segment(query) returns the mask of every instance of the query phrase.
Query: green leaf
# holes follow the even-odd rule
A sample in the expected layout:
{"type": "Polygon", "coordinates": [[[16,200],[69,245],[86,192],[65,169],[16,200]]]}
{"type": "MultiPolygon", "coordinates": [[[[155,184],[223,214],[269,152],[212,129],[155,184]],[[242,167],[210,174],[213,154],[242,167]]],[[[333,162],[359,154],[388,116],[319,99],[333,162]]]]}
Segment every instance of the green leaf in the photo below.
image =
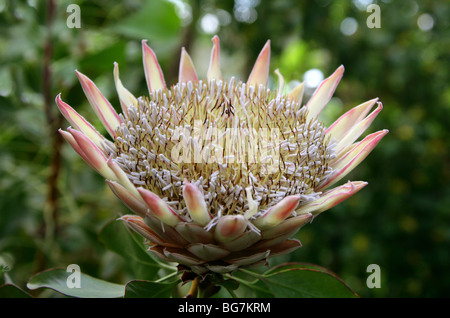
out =
{"type": "Polygon", "coordinates": [[[116,62],[122,65],[125,60],[125,56],[126,42],[117,42],[112,45],[92,54],[86,56],[80,61],[80,65],[79,67],[83,70],[95,70],[98,74],[102,74],[106,72],[112,72],[113,68],[113,63],[116,62]]]}
{"type": "Polygon", "coordinates": [[[273,293],[275,297],[286,298],[348,298],[358,297],[340,278],[328,271],[320,267],[313,265],[309,265],[310,268],[298,266],[292,264],[271,271],[271,273],[263,276],[262,280],[269,290],[273,293]]]}
{"type": "Polygon", "coordinates": [[[177,282],[165,283],[161,283],[146,281],[138,280],[134,280],[127,283],[125,293],[125,298],[167,298],[171,296],[173,290],[177,284],[177,282]]]}
{"type": "Polygon", "coordinates": [[[40,288],[50,288],[62,294],[69,296],[83,298],[114,298],[123,297],[125,290],[125,286],[123,285],[107,282],[82,273],[80,273],[80,288],[69,288],[67,283],[68,279],[72,272],[67,272],[66,269],[58,268],[42,271],[31,278],[27,285],[28,288],[32,290],[40,288]]]}
{"type": "Polygon", "coordinates": [[[175,11],[174,4],[166,1],[147,1],[136,13],[119,22],[115,23],[111,29],[123,35],[135,38],[139,40],[143,39],[156,40],[166,40],[171,37],[177,36],[181,26],[181,23],[179,18],[175,11]]]}
{"type": "Polygon", "coordinates": [[[338,278],[336,274],[335,274],[327,268],[314,264],[302,262],[288,262],[290,263],[286,263],[275,266],[271,268],[264,273],[264,275],[267,275],[276,273],[290,269],[309,269],[328,273],[337,277],[338,278]]]}
{"type": "Polygon", "coordinates": [[[31,298],[32,296],[26,292],[24,291],[19,287],[17,285],[8,283],[9,284],[4,284],[0,286],[0,298],[31,298]]]}
{"type": "Polygon", "coordinates": [[[124,257],[128,261],[132,261],[145,266],[151,270],[156,272],[160,267],[145,249],[145,246],[141,237],[136,235],[129,230],[123,222],[116,219],[113,219],[106,224],[100,232],[99,237],[100,241],[110,250],[124,257]]]}

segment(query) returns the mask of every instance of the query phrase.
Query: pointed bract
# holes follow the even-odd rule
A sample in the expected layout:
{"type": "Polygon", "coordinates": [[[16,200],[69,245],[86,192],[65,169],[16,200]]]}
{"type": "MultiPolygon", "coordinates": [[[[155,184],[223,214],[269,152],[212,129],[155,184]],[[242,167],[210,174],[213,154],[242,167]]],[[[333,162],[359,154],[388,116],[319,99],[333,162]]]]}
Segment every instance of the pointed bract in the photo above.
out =
{"type": "Polygon", "coordinates": [[[266,43],[259,55],[257,59],[249,77],[247,81],[247,85],[255,86],[257,87],[260,85],[267,86],[268,82],[269,75],[270,59],[270,40],[266,42],[266,43]]]}
{"type": "Polygon", "coordinates": [[[278,95],[281,96],[283,95],[284,88],[285,82],[283,75],[280,73],[279,69],[276,69],[275,72],[278,78],[278,95]]]}
{"type": "Polygon", "coordinates": [[[318,186],[317,191],[324,189],[334,184],[339,181],[350,172],[366,158],[368,154],[372,151],[379,142],[388,132],[388,130],[383,130],[369,135],[360,142],[351,150],[338,161],[333,163],[333,167],[335,170],[331,176],[318,186]]]}
{"type": "Polygon", "coordinates": [[[55,100],[58,107],[61,113],[66,119],[69,123],[82,132],[95,143],[98,148],[102,150],[102,144],[105,139],[87,120],[78,113],[70,106],[64,102],[62,100],[60,96],[62,94],[58,94],[55,100]]]}
{"type": "Polygon", "coordinates": [[[127,115],[128,113],[128,109],[131,105],[136,106],[137,106],[137,100],[123,85],[119,77],[119,74],[118,63],[114,62],[114,78],[116,89],[117,93],[118,91],[119,99],[123,112],[127,115]]]}
{"type": "Polygon", "coordinates": [[[185,82],[198,82],[198,79],[196,71],[193,63],[192,60],[189,55],[186,51],[184,47],[182,49],[179,68],[179,81],[180,83],[185,82]]]}
{"type": "Polygon", "coordinates": [[[374,104],[378,101],[378,98],[375,98],[353,108],[344,114],[338,119],[326,130],[326,134],[330,135],[338,141],[342,139],[350,130],[354,125],[362,120],[369,112],[372,108],[374,104]]]}
{"type": "Polygon", "coordinates": [[[300,200],[300,196],[296,195],[288,196],[284,198],[274,206],[267,211],[266,213],[261,216],[256,218],[253,222],[259,229],[263,230],[268,228],[273,227],[279,224],[287,218],[297,207],[300,200]]]}
{"type": "Polygon", "coordinates": [[[152,192],[141,187],[137,189],[146,203],[150,211],[151,215],[153,215],[166,224],[171,225],[169,226],[174,226],[183,219],[175,212],[160,198],[152,192]]]}
{"type": "Polygon", "coordinates": [[[282,222],[276,226],[267,229],[261,232],[262,238],[265,239],[269,239],[277,237],[287,232],[294,231],[298,230],[304,225],[312,220],[313,215],[309,213],[304,213],[304,214],[291,217],[282,222]]]}
{"type": "Polygon", "coordinates": [[[146,40],[142,40],[142,45],[143,59],[144,71],[146,80],[149,93],[150,94],[154,91],[167,88],[166,87],[164,76],[158,61],[154,52],[146,43],[146,40]]]}
{"type": "Polygon", "coordinates": [[[148,240],[151,245],[155,244],[167,247],[173,247],[177,248],[180,246],[173,244],[169,243],[165,241],[154,232],[144,221],[141,216],[125,215],[121,217],[120,216],[119,220],[123,221],[127,226],[143,237],[148,240]]]}
{"type": "Polygon", "coordinates": [[[304,91],[304,83],[302,83],[297,86],[288,94],[288,98],[292,100],[294,102],[301,104],[303,99],[304,91]]]}
{"type": "Polygon", "coordinates": [[[83,160],[87,163],[95,170],[95,169],[92,164],[86,156],[83,151],[78,144],[72,134],[68,132],[61,129],[57,130],[69,144],[77,153],[77,154],[81,156],[83,160]]]}
{"type": "Polygon", "coordinates": [[[311,97],[306,106],[308,111],[307,120],[315,120],[318,116],[322,110],[328,103],[331,99],[337,86],[341,79],[343,75],[344,71],[344,67],[341,65],[331,76],[322,81],[311,97]]]}
{"type": "Polygon", "coordinates": [[[207,73],[207,78],[209,82],[212,79],[222,79],[221,71],[220,66],[220,48],[219,37],[215,35],[212,39],[213,43],[213,47],[211,53],[210,62],[209,67],[207,73]]]}
{"type": "Polygon", "coordinates": [[[247,222],[245,218],[241,215],[227,215],[220,218],[216,227],[215,232],[215,237],[218,241],[223,242],[228,242],[233,240],[239,236],[244,232],[247,227],[247,222]]]}
{"type": "Polygon", "coordinates": [[[112,156],[110,156],[107,161],[107,164],[110,169],[114,172],[117,181],[135,196],[138,197],[140,196],[135,186],[129,179],[127,175],[120,167],[112,158],[112,156]]]}
{"type": "Polygon", "coordinates": [[[109,168],[107,164],[107,160],[104,154],[88,137],[78,130],[72,129],[69,126],[68,130],[75,140],[80,149],[83,151],[85,157],[90,165],[100,174],[107,179],[116,181],[117,179],[113,171],[109,168]]]}
{"type": "Polygon", "coordinates": [[[383,108],[381,103],[378,103],[378,107],[370,114],[362,120],[358,122],[353,126],[349,130],[345,135],[338,143],[335,150],[339,152],[346,147],[350,145],[359,138],[370,125],[382,109],[383,108]]]}
{"type": "Polygon", "coordinates": [[[193,220],[193,221],[202,226],[207,225],[211,221],[212,217],[207,209],[207,207],[203,195],[199,189],[194,185],[190,183],[186,179],[183,189],[183,197],[187,206],[189,214],[193,220]]]}
{"type": "Polygon", "coordinates": [[[148,209],[148,207],[140,196],[135,196],[128,190],[117,182],[109,180],[105,180],[113,192],[128,208],[141,217],[145,217],[148,209]]]}
{"type": "Polygon", "coordinates": [[[320,198],[312,202],[300,207],[297,212],[303,214],[310,213],[315,216],[326,210],[330,209],[348,198],[360,190],[368,184],[367,182],[353,181],[340,186],[326,192],[322,194],[320,198]]]}
{"type": "Polygon", "coordinates": [[[107,131],[113,138],[116,137],[115,131],[119,126],[122,122],[120,118],[114,109],[109,102],[103,95],[94,83],[93,81],[83,74],[77,71],[76,72],[84,92],[87,98],[95,113],[98,117],[107,131]]]}

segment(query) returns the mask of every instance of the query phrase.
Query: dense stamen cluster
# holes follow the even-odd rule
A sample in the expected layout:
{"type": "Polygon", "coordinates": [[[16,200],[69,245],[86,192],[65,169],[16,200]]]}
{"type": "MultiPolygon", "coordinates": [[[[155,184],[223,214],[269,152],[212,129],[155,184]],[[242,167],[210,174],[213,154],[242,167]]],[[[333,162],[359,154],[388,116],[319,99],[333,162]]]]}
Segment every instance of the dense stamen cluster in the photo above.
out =
{"type": "Polygon", "coordinates": [[[261,85],[258,87],[247,85],[232,78],[228,81],[217,80],[179,83],[170,88],[154,91],[149,98],[142,97],[122,115],[122,123],[116,130],[114,159],[137,187],[142,187],[155,193],[180,212],[187,210],[182,195],[184,180],[192,182],[201,189],[211,214],[242,214],[248,210],[248,197],[258,204],[258,210],[262,213],[285,197],[294,194],[300,195],[303,204],[318,197],[314,189],[333,172],[328,163],[335,155],[332,144],[325,134],[325,128],[318,120],[307,120],[306,107],[261,85]]]}

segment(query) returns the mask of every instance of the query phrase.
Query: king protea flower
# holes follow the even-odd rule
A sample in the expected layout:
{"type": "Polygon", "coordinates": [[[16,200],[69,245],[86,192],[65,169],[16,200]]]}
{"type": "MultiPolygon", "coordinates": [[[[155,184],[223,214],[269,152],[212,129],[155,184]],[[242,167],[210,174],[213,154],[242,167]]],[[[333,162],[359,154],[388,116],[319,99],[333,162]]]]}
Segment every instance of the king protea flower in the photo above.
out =
{"type": "Polygon", "coordinates": [[[137,98],[124,87],[119,77],[118,64],[114,63],[114,79],[122,111],[120,115],[88,77],[75,71],[90,104],[112,139],[105,138],[91,124],[57,96],[56,102],[61,112],[73,127],[59,131],[77,153],[94,169],[103,176],[114,193],[136,215],[125,215],[120,218],[126,225],[144,237],[151,253],[165,261],[178,263],[198,274],[210,272],[223,273],[230,272],[238,268],[266,264],[268,258],[291,252],[302,245],[299,241],[292,238],[300,228],[322,212],[333,207],[362,189],[368,183],[361,181],[351,181],[331,188],[362,162],[388,131],[383,130],[367,135],[362,141],[357,141],[382,109],[381,103],[374,99],[353,108],[327,127],[317,118],[330,100],[344,72],[344,66],[340,67],[320,84],[306,104],[302,103],[303,83],[287,94],[283,94],[284,79],[277,69],[279,87],[274,92],[267,87],[269,74],[270,40],[264,46],[246,83],[235,78],[223,79],[219,63],[219,38],[215,35],[206,79],[199,79],[191,59],[184,48],[181,52],[178,83],[168,88],[154,51],[143,40],[142,45],[144,71],[149,95],[137,98]]]}

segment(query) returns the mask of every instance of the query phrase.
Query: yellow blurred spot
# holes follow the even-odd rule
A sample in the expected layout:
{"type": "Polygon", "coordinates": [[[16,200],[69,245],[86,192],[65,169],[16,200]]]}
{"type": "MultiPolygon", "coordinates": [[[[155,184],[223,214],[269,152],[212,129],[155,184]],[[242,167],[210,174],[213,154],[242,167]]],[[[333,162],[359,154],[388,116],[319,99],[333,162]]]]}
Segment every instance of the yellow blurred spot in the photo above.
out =
{"type": "Polygon", "coordinates": [[[404,216],[400,221],[400,227],[405,231],[409,233],[412,233],[416,231],[418,226],[418,223],[416,219],[410,216],[404,216]]]}
{"type": "Polygon", "coordinates": [[[409,279],[407,283],[407,287],[406,287],[409,294],[410,294],[413,296],[417,296],[421,294],[422,290],[422,284],[419,280],[415,279],[409,279]]]}
{"type": "Polygon", "coordinates": [[[421,170],[417,169],[417,170],[411,172],[413,182],[416,184],[420,184],[419,185],[428,183],[430,180],[428,175],[421,170]]]}
{"type": "Polygon", "coordinates": [[[391,188],[393,193],[397,194],[401,194],[406,193],[409,189],[409,184],[403,180],[401,179],[393,179],[391,182],[391,188]]]}
{"type": "Polygon", "coordinates": [[[367,236],[363,234],[358,234],[353,237],[352,244],[353,248],[358,252],[365,252],[368,250],[369,246],[369,240],[367,236]]]}
{"type": "Polygon", "coordinates": [[[445,229],[441,228],[436,228],[431,231],[431,238],[434,242],[438,243],[442,243],[446,241],[445,229]]]}
{"type": "Polygon", "coordinates": [[[430,140],[427,144],[429,151],[432,154],[439,155],[443,155],[447,152],[447,148],[444,141],[439,139],[435,139],[437,138],[430,140]]]}
{"type": "Polygon", "coordinates": [[[414,136],[414,130],[413,126],[405,124],[398,127],[397,132],[399,138],[405,141],[411,140],[414,136]]]}
{"type": "Polygon", "coordinates": [[[425,112],[423,108],[421,107],[415,107],[410,111],[411,117],[414,121],[418,122],[422,120],[425,116],[425,112]]]}

